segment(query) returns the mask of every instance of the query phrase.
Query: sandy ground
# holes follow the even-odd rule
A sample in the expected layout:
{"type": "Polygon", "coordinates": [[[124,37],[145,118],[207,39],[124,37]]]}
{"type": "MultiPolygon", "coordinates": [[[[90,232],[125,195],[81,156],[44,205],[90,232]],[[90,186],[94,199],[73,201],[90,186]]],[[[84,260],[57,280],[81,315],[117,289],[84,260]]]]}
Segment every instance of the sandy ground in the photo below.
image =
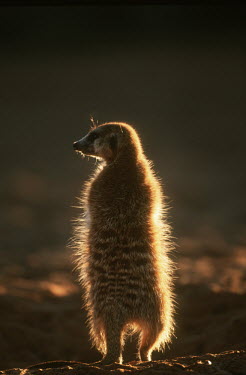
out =
{"type": "Polygon", "coordinates": [[[0,372],[1,374],[6,375],[31,374],[35,375],[41,372],[44,374],[54,375],[64,373],[77,375],[90,374],[107,374],[109,373],[117,375],[124,373],[133,374],[152,374],[181,375],[189,373],[196,375],[208,374],[219,375],[226,375],[245,374],[246,370],[246,351],[229,351],[219,354],[208,354],[201,356],[190,356],[177,358],[172,360],[144,362],[140,363],[136,362],[132,362],[126,365],[113,364],[105,366],[96,363],[91,365],[83,363],[69,362],[48,362],[35,365],[23,370],[21,369],[13,369],[0,372]]]}

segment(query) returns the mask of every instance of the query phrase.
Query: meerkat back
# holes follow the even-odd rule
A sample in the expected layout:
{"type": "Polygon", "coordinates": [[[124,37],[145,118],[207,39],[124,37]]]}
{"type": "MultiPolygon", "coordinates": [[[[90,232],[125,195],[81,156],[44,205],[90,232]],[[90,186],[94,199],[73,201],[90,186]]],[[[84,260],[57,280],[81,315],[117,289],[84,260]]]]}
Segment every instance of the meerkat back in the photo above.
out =
{"type": "Polygon", "coordinates": [[[76,228],[75,241],[77,265],[84,292],[84,299],[91,339],[95,346],[103,355],[102,363],[122,362],[122,355],[125,337],[134,332],[139,332],[138,359],[143,361],[150,360],[152,351],[162,349],[170,340],[173,333],[173,310],[172,277],[173,267],[168,255],[171,245],[169,227],[166,222],[162,191],[161,186],[144,154],[139,137],[134,129],[129,125],[121,123],[107,123],[93,128],[85,137],[73,144],[77,152],[101,159],[100,164],[91,178],[84,186],[81,201],[83,212],[76,228]]]}

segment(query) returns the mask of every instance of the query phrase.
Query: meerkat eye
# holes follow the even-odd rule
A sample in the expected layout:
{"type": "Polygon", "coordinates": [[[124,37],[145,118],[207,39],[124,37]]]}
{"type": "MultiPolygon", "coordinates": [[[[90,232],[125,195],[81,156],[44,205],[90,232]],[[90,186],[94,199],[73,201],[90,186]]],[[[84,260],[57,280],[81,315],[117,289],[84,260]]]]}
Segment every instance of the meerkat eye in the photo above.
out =
{"type": "Polygon", "coordinates": [[[98,138],[98,134],[94,133],[90,133],[92,134],[89,134],[88,139],[91,143],[92,142],[97,138],[98,138]]]}

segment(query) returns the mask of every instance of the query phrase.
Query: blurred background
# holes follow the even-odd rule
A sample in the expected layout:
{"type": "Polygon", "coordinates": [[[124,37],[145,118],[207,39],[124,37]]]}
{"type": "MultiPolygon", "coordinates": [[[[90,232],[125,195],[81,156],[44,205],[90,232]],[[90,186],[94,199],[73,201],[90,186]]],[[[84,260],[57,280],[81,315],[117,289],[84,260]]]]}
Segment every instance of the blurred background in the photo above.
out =
{"type": "Polygon", "coordinates": [[[0,368],[19,367],[43,361],[60,359],[90,361],[100,359],[99,354],[90,347],[76,271],[73,271],[72,252],[67,246],[72,230],[72,222],[81,212],[76,206],[82,185],[94,168],[95,161],[80,158],[73,152],[72,143],[88,132],[90,115],[101,123],[107,121],[120,121],[132,124],[140,133],[146,154],[153,161],[158,175],[162,180],[170,208],[169,217],[177,246],[172,256],[177,265],[175,289],[177,295],[176,338],[164,354],[154,353],[154,359],[244,348],[246,343],[246,274],[246,204],[245,183],[246,95],[245,6],[165,6],[0,7],[0,56],[1,186],[0,304],[1,308],[0,335],[0,368]]]}

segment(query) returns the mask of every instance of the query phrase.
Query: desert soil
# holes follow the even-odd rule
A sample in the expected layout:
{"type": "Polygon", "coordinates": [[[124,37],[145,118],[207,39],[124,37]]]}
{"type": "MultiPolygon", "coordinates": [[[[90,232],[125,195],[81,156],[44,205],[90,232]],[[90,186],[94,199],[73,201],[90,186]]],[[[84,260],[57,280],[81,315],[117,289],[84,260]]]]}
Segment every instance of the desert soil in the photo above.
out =
{"type": "Polygon", "coordinates": [[[101,366],[100,364],[92,364],[69,362],[49,362],[43,363],[24,369],[12,369],[0,372],[3,375],[35,375],[41,373],[47,375],[54,375],[66,373],[72,375],[82,375],[93,374],[103,375],[107,374],[118,375],[123,373],[132,374],[152,375],[156,374],[175,375],[183,375],[187,374],[200,375],[206,374],[215,375],[244,375],[246,372],[246,351],[228,351],[220,354],[208,354],[200,356],[193,356],[181,357],[171,360],[159,361],[141,362],[143,363],[132,362],[126,365],[113,364],[105,366],[101,366]]]}

